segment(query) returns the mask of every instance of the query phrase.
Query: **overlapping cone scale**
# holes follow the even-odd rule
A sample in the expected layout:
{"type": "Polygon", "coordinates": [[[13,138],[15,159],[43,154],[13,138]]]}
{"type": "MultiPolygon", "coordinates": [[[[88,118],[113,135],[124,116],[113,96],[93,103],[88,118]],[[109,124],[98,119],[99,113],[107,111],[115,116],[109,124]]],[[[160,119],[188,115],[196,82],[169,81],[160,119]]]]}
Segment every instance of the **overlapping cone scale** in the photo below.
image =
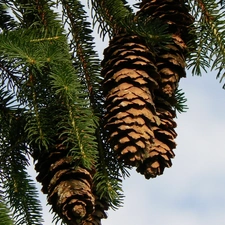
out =
{"type": "Polygon", "coordinates": [[[163,98],[163,103],[161,98],[157,97],[155,98],[156,108],[157,114],[160,120],[160,126],[152,126],[153,131],[155,136],[154,143],[150,149],[149,148],[148,157],[144,161],[137,169],[138,172],[144,175],[146,179],[153,178],[159,175],[163,174],[165,167],[171,167],[172,163],[171,160],[175,155],[173,150],[176,146],[175,139],[177,135],[174,129],[176,127],[176,123],[174,120],[175,113],[169,104],[163,98]]]}
{"type": "Polygon", "coordinates": [[[170,99],[171,99],[171,102],[174,102],[175,94],[175,92],[178,87],[179,82],[181,78],[186,76],[185,69],[185,60],[183,52],[179,46],[175,43],[172,45],[168,45],[166,49],[161,49],[160,52],[157,56],[157,61],[156,65],[161,78],[159,82],[158,81],[161,93],[162,92],[165,98],[170,99]]]}
{"type": "Polygon", "coordinates": [[[102,199],[99,199],[96,195],[95,197],[95,207],[94,212],[90,215],[83,221],[81,225],[101,225],[101,220],[102,218],[106,219],[107,217],[106,213],[104,212],[109,209],[107,202],[102,199]]]}
{"type": "Polygon", "coordinates": [[[109,47],[105,49],[104,54],[105,57],[102,63],[102,76],[104,77],[103,90],[105,97],[105,105],[106,111],[104,119],[105,123],[105,129],[108,135],[108,141],[116,153],[119,159],[124,161],[127,165],[138,166],[146,158],[149,148],[154,142],[154,134],[152,128],[152,123],[157,123],[158,121],[153,100],[153,90],[158,87],[157,81],[158,77],[154,63],[154,58],[152,54],[149,50],[137,36],[133,35],[118,34],[110,42],[109,47]]]}

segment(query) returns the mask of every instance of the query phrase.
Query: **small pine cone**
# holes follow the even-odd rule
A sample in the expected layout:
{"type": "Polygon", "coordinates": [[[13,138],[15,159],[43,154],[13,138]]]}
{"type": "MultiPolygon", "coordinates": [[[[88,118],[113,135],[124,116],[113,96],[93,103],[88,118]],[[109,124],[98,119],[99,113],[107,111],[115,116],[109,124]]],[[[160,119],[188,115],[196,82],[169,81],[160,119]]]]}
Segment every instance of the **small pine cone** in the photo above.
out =
{"type": "Polygon", "coordinates": [[[102,75],[104,78],[103,87],[103,91],[106,99],[105,104],[106,110],[105,119],[105,128],[108,135],[108,140],[112,147],[115,151],[119,159],[124,161],[127,165],[138,166],[146,157],[148,150],[153,143],[154,135],[151,126],[152,123],[156,123],[158,122],[152,95],[153,90],[158,87],[156,80],[158,76],[153,60],[154,58],[152,54],[149,50],[137,36],[127,35],[120,34],[113,38],[110,43],[109,47],[105,49],[104,53],[105,57],[102,63],[102,75]]]}
{"type": "Polygon", "coordinates": [[[165,167],[171,167],[172,164],[171,159],[175,156],[173,150],[176,146],[175,139],[177,135],[174,129],[176,127],[176,123],[173,119],[175,116],[175,112],[171,108],[170,104],[163,99],[156,97],[155,101],[156,103],[157,114],[159,117],[161,122],[159,126],[153,126],[154,136],[155,134],[154,145],[149,149],[148,158],[137,168],[137,172],[141,173],[141,174],[145,175],[146,179],[153,178],[159,175],[163,174],[165,167]]]}
{"type": "Polygon", "coordinates": [[[48,201],[52,206],[53,211],[57,213],[67,224],[72,225],[80,225],[82,221],[88,217],[94,210],[95,199],[92,190],[92,176],[90,172],[86,169],[79,167],[74,167],[73,162],[73,158],[70,156],[68,156],[68,148],[60,143],[63,141],[58,141],[60,142],[54,145],[47,151],[41,154],[36,163],[35,168],[38,173],[37,180],[42,183],[42,192],[48,195],[48,201]]]}

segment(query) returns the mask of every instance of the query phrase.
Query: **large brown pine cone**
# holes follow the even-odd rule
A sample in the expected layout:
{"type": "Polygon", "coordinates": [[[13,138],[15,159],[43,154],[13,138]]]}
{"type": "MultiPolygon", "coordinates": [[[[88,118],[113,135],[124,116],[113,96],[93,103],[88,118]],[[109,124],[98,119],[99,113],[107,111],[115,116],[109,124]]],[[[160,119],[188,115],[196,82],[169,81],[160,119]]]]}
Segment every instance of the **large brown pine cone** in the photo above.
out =
{"type": "Polygon", "coordinates": [[[104,79],[103,85],[105,98],[106,98],[105,105],[106,109],[105,120],[105,128],[108,135],[108,140],[112,147],[115,151],[119,159],[124,161],[127,165],[138,166],[147,156],[149,150],[154,142],[154,134],[152,128],[152,124],[158,123],[158,117],[157,117],[153,100],[153,91],[158,85],[156,81],[158,76],[154,62],[154,58],[151,52],[143,43],[141,39],[134,35],[119,34],[111,40],[108,48],[105,49],[104,54],[105,57],[102,63],[102,75],[104,79]]]}

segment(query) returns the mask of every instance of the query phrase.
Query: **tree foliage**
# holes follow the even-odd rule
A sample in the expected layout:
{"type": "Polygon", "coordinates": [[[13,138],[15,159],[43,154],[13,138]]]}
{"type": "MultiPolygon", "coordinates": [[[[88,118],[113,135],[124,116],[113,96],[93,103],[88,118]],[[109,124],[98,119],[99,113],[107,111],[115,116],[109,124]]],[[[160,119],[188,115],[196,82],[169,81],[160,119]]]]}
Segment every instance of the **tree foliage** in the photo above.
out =
{"type": "MultiPolygon", "coordinates": [[[[179,47],[174,47],[174,30],[177,24],[171,24],[167,22],[173,15],[169,15],[167,20],[162,16],[156,17],[152,14],[143,13],[144,6],[150,2],[146,0],[140,1],[133,5],[124,0],[87,0],[88,10],[81,0],[61,0],[57,1],[37,0],[1,0],[0,5],[0,73],[1,84],[0,93],[0,150],[0,224],[37,224],[41,224],[43,221],[40,202],[34,182],[30,177],[27,171],[31,157],[34,160],[39,177],[51,203],[55,198],[55,192],[47,188],[51,186],[55,177],[53,173],[56,167],[62,171],[68,167],[70,171],[74,171],[75,177],[89,187],[87,204],[93,205],[89,216],[80,216],[84,221],[77,220],[75,224],[84,224],[96,217],[100,219],[107,216],[103,213],[110,207],[117,210],[123,203],[122,181],[129,173],[131,166],[126,164],[124,160],[119,160],[117,155],[109,141],[104,119],[107,112],[105,100],[104,83],[116,85],[105,80],[103,76],[105,65],[113,65],[117,59],[122,60],[121,56],[107,55],[111,47],[105,51],[106,59],[102,61],[96,52],[94,34],[92,30],[96,29],[103,41],[108,38],[112,41],[117,40],[114,51],[119,50],[122,45],[130,47],[125,42],[131,37],[141,45],[141,49],[149,49],[145,52],[140,52],[141,60],[151,54],[152,71],[156,70],[161,59],[167,57],[167,53],[176,52],[179,47]],[[44,177],[42,169],[48,166],[49,174],[44,177]],[[66,152],[60,159],[56,156],[61,150],[66,152]],[[64,157],[64,165],[59,161],[64,157]],[[119,39],[117,35],[121,35],[125,38],[119,39]],[[47,160],[42,160],[45,155],[47,160]],[[98,209],[102,212],[99,216],[98,209]]],[[[190,14],[194,19],[193,25],[189,27],[188,40],[181,55],[185,55],[187,68],[191,69],[194,75],[200,75],[210,69],[217,71],[217,77],[223,82],[225,71],[225,31],[224,20],[225,6],[224,1],[200,0],[185,0],[180,3],[184,8],[188,8],[190,14]]],[[[155,112],[160,120],[167,119],[159,115],[166,104],[172,111],[185,112],[187,107],[184,92],[177,87],[175,91],[173,100],[163,97],[157,92],[150,90],[155,102],[155,112]]],[[[63,212],[64,208],[52,207],[56,214],[56,221],[61,220],[68,224],[73,224],[63,212]]],[[[169,12],[176,14],[175,3],[171,0],[169,12]]],[[[63,180],[69,179],[67,174],[60,178],[59,174],[55,187],[63,180]]],[[[133,70],[136,61],[132,61],[128,67],[133,70]]],[[[139,57],[137,47],[132,51],[139,57]]],[[[159,8],[159,12],[164,16],[164,11],[159,8]]],[[[160,86],[160,78],[155,82],[160,86]]],[[[151,4],[159,4],[157,0],[151,4]]],[[[166,4],[170,1],[162,1],[166,4]]],[[[139,70],[145,68],[140,66],[139,70]]]]}

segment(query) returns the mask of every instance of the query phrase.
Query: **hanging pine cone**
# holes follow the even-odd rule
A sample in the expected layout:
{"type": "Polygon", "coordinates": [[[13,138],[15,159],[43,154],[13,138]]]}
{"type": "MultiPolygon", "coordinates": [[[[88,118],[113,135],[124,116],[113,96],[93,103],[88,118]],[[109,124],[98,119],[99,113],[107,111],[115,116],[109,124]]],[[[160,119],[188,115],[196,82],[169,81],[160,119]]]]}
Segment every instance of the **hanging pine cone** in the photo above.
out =
{"type": "Polygon", "coordinates": [[[42,183],[42,192],[48,195],[48,201],[52,206],[53,211],[57,213],[67,224],[74,225],[79,225],[94,212],[95,204],[95,198],[92,192],[92,174],[87,169],[80,167],[74,167],[73,162],[73,158],[68,155],[68,146],[64,146],[61,139],[58,142],[51,146],[48,151],[42,153],[38,159],[35,168],[39,173],[36,180],[42,183]]]}
{"type": "Polygon", "coordinates": [[[154,142],[154,134],[152,128],[152,123],[154,124],[158,122],[152,95],[153,91],[158,85],[156,81],[158,77],[154,63],[154,58],[152,54],[149,50],[137,36],[132,35],[119,34],[111,40],[108,48],[104,52],[105,57],[102,63],[103,68],[102,75],[104,77],[103,88],[104,94],[106,99],[105,104],[106,109],[105,120],[105,128],[108,135],[108,140],[111,145],[112,149],[114,149],[119,159],[124,161],[127,165],[138,166],[145,159],[148,154],[148,152],[154,142]]]}
{"type": "Polygon", "coordinates": [[[186,42],[190,40],[190,28],[193,23],[193,17],[189,14],[187,9],[183,2],[178,0],[153,0],[151,1],[143,0],[140,6],[141,8],[138,14],[145,14],[152,18],[157,18],[169,25],[168,30],[172,37],[173,43],[166,46],[166,48],[159,48],[156,58],[156,66],[160,76],[158,82],[159,88],[154,92],[155,96],[154,100],[157,114],[161,122],[159,126],[153,126],[152,129],[154,131],[155,139],[154,144],[148,154],[148,158],[137,169],[137,171],[144,174],[147,179],[161,175],[166,167],[170,167],[172,164],[171,160],[174,156],[173,150],[176,146],[174,139],[177,135],[174,129],[176,125],[174,118],[176,115],[172,106],[176,100],[175,98],[175,94],[180,78],[185,77],[185,56],[188,51],[186,42]]]}

